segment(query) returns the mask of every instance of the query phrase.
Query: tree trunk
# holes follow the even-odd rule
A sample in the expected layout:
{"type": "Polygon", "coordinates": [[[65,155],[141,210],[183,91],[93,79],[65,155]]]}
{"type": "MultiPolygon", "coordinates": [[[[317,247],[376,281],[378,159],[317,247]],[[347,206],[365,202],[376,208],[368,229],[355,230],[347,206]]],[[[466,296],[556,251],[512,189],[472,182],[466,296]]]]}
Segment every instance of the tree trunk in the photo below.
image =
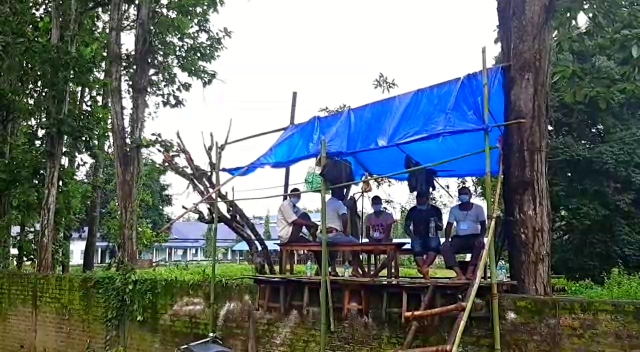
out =
{"type": "Polygon", "coordinates": [[[131,153],[124,121],[124,115],[122,101],[122,67],[121,38],[123,15],[123,0],[112,0],[109,25],[109,40],[107,57],[108,61],[107,69],[109,74],[111,111],[111,123],[115,158],[117,198],[119,211],[120,231],[119,258],[130,265],[135,265],[137,260],[136,239],[137,215],[136,193],[139,171],[138,162],[136,158],[136,152],[131,153]]]}
{"type": "Polygon", "coordinates": [[[88,222],[87,240],[86,242],[83,261],[83,272],[91,271],[94,269],[96,245],[100,220],[100,209],[102,190],[102,176],[104,164],[104,143],[100,142],[97,151],[94,156],[94,161],[91,170],[92,194],[89,211],[88,222]]]}
{"type": "Polygon", "coordinates": [[[513,273],[521,293],[536,295],[550,295],[550,208],[547,174],[548,123],[547,116],[550,56],[552,40],[551,22],[555,8],[555,0],[498,0],[499,34],[502,47],[502,62],[506,63],[505,95],[507,120],[525,119],[526,123],[513,125],[506,129],[504,145],[505,187],[504,198],[507,236],[518,253],[516,258],[510,258],[519,264],[513,273]]]}
{"type": "MultiPolygon", "coordinates": [[[[9,268],[10,264],[11,232],[12,222],[11,218],[10,199],[11,197],[9,187],[0,190],[0,268],[5,269],[9,268]]],[[[0,134],[0,142],[3,147],[1,153],[1,160],[8,163],[10,156],[10,145],[12,132],[11,129],[12,123],[7,123],[0,134]]],[[[8,121],[8,114],[5,110],[5,121],[8,121]]]]}
{"type": "Polygon", "coordinates": [[[50,273],[54,271],[52,251],[52,246],[56,237],[55,214],[58,189],[58,180],[64,141],[64,137],[58,136],[52,132],[47,136],[46,143],[46,151],[47,155],[46,164],[46,171],[44,187],[44,195],[40,215],[40,232],[38,248],[38,272],[43,273],[50,273]]]}
{"type": "Polygon", "coordinates": [[[17,250],[18,252],[16,260],[16,268],[21,271],[24,263],[25,253],[25,245],[27,238],[26,234],[27,226],[23,219],[21,222],[19,229],[19,235],[17,243],[17,250]]]}

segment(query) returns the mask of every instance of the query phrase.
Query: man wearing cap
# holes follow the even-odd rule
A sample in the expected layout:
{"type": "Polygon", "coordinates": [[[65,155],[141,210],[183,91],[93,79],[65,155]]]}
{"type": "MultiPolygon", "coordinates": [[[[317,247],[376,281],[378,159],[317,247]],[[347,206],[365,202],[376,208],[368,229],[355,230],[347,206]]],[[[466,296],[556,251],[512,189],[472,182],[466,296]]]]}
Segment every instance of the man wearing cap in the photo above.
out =
{"type": "Polygon", "coordinates": [[[416,205],[409,209],[405,217],[404,230],[407,235],[411,238],[411,247],[414,255],[414,259],[418,270],[427,281],[429,278],[429,268],[434,262],[440,250],[441,242],[437,232],[443,230],[442,217],[442,212],[438,207],[429,203],[429,192],[416,192],[416,205]]]}

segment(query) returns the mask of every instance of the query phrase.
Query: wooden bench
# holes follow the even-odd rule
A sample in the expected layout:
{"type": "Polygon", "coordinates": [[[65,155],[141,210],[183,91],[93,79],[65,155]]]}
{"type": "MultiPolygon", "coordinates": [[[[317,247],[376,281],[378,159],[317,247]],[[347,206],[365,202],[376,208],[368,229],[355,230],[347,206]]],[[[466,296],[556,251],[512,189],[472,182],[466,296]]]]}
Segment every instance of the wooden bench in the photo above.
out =
{"type": "MultiPolygon", "coordinates": [[[[386,254],[388,258],[394,258],[393,262],[389,264],[388,268],[393,268],[393,270],[387,270],[387,278],[399,278],[399,258],[398,251],[407,244],[405,243],[375,243],[365,242],[367,243],[349,244],[328,244],[327,246],[329,251],[343,251],[348,252],[353,251],[360,252],[367,255],[386,254]]],[[[322,245],[319,243],[289,243],[285,244],[279,244],[284,259],[280,264],[280,273],[286,273],[286,264],[290,251],[297,251],[301,250],[305,251],[314,252],[322,251],[322,245]]],[[[291,269],[289,274],[294,275],[291,269]]]]}

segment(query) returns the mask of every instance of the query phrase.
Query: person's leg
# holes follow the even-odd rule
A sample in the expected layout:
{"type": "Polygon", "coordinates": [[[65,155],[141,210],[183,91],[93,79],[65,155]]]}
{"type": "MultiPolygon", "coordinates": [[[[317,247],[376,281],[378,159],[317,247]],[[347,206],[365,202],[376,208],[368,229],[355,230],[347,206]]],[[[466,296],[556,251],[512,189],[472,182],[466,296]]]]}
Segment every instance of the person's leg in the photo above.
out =
{"type": "Polygon", "coordinates": [[[441,248],[441,252],[445,261],[445,265],[448,269],[453,270],[456,274],[455,280],[466,280],[465,276],[460,269],[456,257],[458,250],[460,240],[459,236],[453,236],[449,241],[444,243],[441,248]]]}
{"type": "MultiPolygon", "coordinates": [[[[304,228],[308,231],[312,238],[313,238],[313,235],[315,235],[317,231],[317,227],[308,226],[304,226],[304,228]]],[[[305,212],[304,212],[299,215],[298,216],[299,219],[304,220],[310,222],[312,222],[312,220],[309,215],[305,212]]]]}
{"type": "Polygon", "coordinates": [[[466,275],[466,279],[472,280],[475,278],[477,265],[480,258],[485,247],[484,236],[477,234],[479,235],[467,236],[468,247],[471,247],[471,258],[468,269],[466,275]]]}
{"type": "Polygon", "coordinates": [[[429,271],[431,266],[435,261],[440,250],[441,246],[440,238],[436,237],[430,237],[422,242],[423,244],[423,252],[427,253],[426,258],[423,263],[422,270],[423,277],[427,280],[431,279],[430,278],[429,271]]]}
{"type": "MultiPolygon", "coordinates": [[[[372,274],[372,277],[378,277],[382,271],[388,268],[388,264],[390,261],[393,262],[394,257],[389,257],[391,258],[385,258],[380,265],[376,268],[372,274]]],[[[390,239],[388,240],[374,240],[374,242],[383,243],[388,243],[393,241],[390,239]]]]}
{"type": "MultiPolygon", "coordinates": [[[[339,274],[336,267],[336,261],[338,253],[334,251],[329,248],[329,261],[331,273],[332,276],[339,276],[339,274]]],[[[327,239],[327,243],[328,245],[338,243],[336,242],[337,238],[337,235],[333,234],[333,235],[328,237],[327,239]]]]}
{"type": "Polygon", "coordinates": [[[418,273],[424,277],[423,268],[425,264],[425,258],[426,252],[423,251],[424,247],[421,239],[417,238],[411,238],[411,246],[414,257],[414,261],[416,265],[418,273]]]}
{"type": "MultiPolygon", "coordinates": [[[[351,262],[353,269],[353,273],[354,277],[360,277],[364,271],[364,268],[360,260],[360,253],[357,251],[348,252],[351,257],[351,262]]],[[[355,238],[351,236],[339,233],[341,234],[335,234],[332,238],[332,243],[337,244],[359,244],[359,241],[355,238]]]]}

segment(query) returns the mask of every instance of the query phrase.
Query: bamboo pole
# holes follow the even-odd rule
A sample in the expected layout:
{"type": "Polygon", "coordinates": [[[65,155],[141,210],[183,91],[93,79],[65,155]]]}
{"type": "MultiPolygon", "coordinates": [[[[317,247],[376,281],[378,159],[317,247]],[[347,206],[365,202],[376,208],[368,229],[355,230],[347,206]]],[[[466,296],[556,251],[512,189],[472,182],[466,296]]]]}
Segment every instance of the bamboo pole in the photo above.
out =
{"type": "Polygon", "coordinates": [[[331,285],[330,275],[327,275],[327,292],[328,296],[329,316],[331,332],[335,332],[335,325],[333,301],[331,285]]]}
{"type": "MultiPolygon", "coordinates": [[[[214,333],[216,329],[215,322],[216,324],[215,297],[216,266],[217,258],[217,243],[218,221],[218,215],[214,213],[213,225],[213,229],[211,249],[212,261],[212,270],[210,288],[210,328],[211,333],[214,333]]],[[[222,153],[216,141],[215,148],[215,152],[216,162],[214,171],[216,184],[220,184],[220,162],[222,153]]],[[[218,192],[215,192],[213,196],[216,201],[218,197],[218,192]]]]}
{"type": "MultiPolygon", "coordinates": [[[[295,124],[295,116],[297,100],[297,92],[294,91],[292,94],[292,98],[290,114],[290,118],[289,127],[295,124]]],[[[285,170],[284,183],[283,201],[286,201],[288,197],[289,190],[290,172],[290,168],[288,165],[285,170]]]]}
{"type": "MultiPolygon", "coordinates": [[[[500,322],[498,300],[496,265],[496,256],[494,242],[495,235],[487,244],[489,247],[490,280],[491,282],[491,303],[493,327],[494,339],[494,351],[501,351],[500,330],[500,322]]],[[[485,195],[488,215],[489,219],[493,216],[494,212],[492,212],[491,167],[489,133],[488,129],[484,132],[485,138],[486,169],[485,180],[485,195]]],[[[486,47],[482,47],[482,57],[483,101],[483,111],[485,124],[489,123],[489,95],[486,51],[486,47]]],[[[495,199],[497,205],[499,200],[495,199]]]]}
{"type": "MultiPolygon", "coordinates": [[[[456,352],[460,343],[465,326],[472,308],[474,304],[468,304],[463,314],[459,315],[452,331],[456,333],[456,335],[451,335],[448,340],[447,345],[451,347],[451,351],[456,352]]],[[[476,295],[481,279],[481,273],[484,271],[488,256],[488,251],[484,249],[478,265],[476,269],[475,277],[470,288],[465,297],[465,301],[469,302],[476,295]]],[[[502,164],[502,160],[500,160],[500,167],[498,175],[498,183],[495,192],[495,198],[499,200],[502,182],[502,173],[503,169],[502,164]]],[[[494,237],[496,217],[492,217],[488,232],[487,242],[491,243],[494,237]]],[[[492,214],[497,213],[497,209],[498,201],[493,206],[492,214]]]]}
{"type": "Polygon", "coordinates": [[[459,311],[463,311],[466,308],[467,304],[466,302],[459,302],[452,305],[434,308],[434,309],[413,311],[404,313],[405,319],[411,319],[426,318],[438,315],[459,311]]]}
{"type": "MultiPolygon", "coordinates": [[[[328,282],[327,278],[328,270],[328,258],[327,237],[326,214],[326,198],[327,188],[323,179],[321,186],[321,230],[322,236],[321,275],[322,275],[320,295],[321,315],[321,352],[325,352],[326,348],[327,328],[327,290],[328,282]]],[[[321,166],[324,166],[326,159],[326,140],[323,139],[321,143],[321,166]]]]}

